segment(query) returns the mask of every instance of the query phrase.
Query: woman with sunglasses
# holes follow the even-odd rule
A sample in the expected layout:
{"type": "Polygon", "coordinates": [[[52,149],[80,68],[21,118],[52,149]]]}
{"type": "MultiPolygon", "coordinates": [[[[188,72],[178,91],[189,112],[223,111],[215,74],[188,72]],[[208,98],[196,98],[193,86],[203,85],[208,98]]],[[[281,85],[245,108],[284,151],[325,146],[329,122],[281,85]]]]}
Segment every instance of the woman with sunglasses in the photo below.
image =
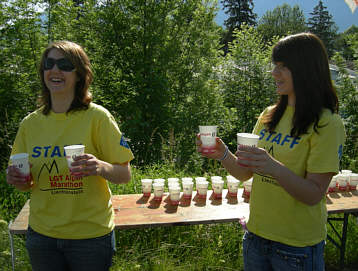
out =
{"type": "Polygon", "coordinates": [[[115,248],[114,227],[114,213],[111,202],[111,193],[107,181],[117,184],[123,184],[129,182],[131,175],[130,165],[133,155],[111,114],[104,108],[91,102],[91,95],[89,89],[93,76],[89,59],[81,46],[70,41],[62,41],[51,43],[42,55],[39,71],[42,85],[41,107],[24,118],[20,125],[11,153],[28,153],[31,166],[31,180],[27,181],[15,167],[9,166],[7,172],[7,182],[20,190],[31,190],[29,225],[26,244],[32,266],[34,271],[94,270],[109,270],[115,248]],[[69,170],[65,155],[64,146],[77,144],[85,145],[85,154],[76,157],[69,170]]]}
{"type": "MultiPolygon", "coordinates": [[[[343,123],[338,114],[338,99],[331,80],[327,55],[322,41],[312,33],[301,33],[283,38],[274,47],[272,53],[273,68],[272,75],[276,83],[276,88],[279,98],[276,104],[265,109],[259,117],[252,133],[259,135],[258,147],[253,147],[240,145],[235,156],[229,151],[221,139],[217,138],[216,151],[212,154],[201,154],[209,158],[219,159],[230,174],[244,182],[253,176],[253,182],[250,197],[250,213],[243,240],[244,271],[273,270],[309,270],[324,271],[324,246],[326,235],[327,212],[326,207],[326,191],[331,179],[338,171],[345,136],[343,123]]],[[[197,142],[200,152],[200,138],[197,142]]]]}

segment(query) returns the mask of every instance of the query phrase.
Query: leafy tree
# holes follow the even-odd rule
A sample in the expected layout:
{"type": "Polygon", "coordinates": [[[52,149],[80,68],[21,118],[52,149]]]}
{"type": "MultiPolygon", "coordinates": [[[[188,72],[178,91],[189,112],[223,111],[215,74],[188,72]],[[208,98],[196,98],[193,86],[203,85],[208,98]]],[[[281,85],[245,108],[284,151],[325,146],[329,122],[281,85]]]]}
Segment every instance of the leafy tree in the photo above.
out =
{"type": "Polygon", "coordinates": [[[309,14],[313,17],[308,18],[308,22],[309,30],[313,33],[320,37],[327,49],[329,56],[332,56],[334,49],[334,41],[337,35],[338,28],[332,18],[334,18],[329,13],[326,6],[325,8],[322,1],[320,0],[317,6],[315,6],[313,12],[309,14]]]}
{"type": "Polygon", "coordinates": [[[221,4],[222,3],[225,10],[225,14],[228,14],[228,19],[224,20],[224,24],[227,30],[223,39],[224,47],[224,52],[227,53],[228,43],[232,41],[234,37],[233,36],[233,31],[236,29],[241,29],[242,24],[253,26],[257,25],[256,21],[257,15],[253,12],[254,4],[253,0],[221,0],[221,4]]]}
{"type": "Polygon", "coordinates": [[[338,35],[335,42],[335,46],[336,50],[340,52],[344,59],[346,60],[348,68],[353,69],[354,67],[354,61],[358,59],[358,53],[354,51],[355,46],[354,45],[358,40],[358,27],[354,25],[352,25],[352,26],[342,33],[338,34],[338,35]]]}
{"type": "Polygon", "coordinates": [[[345,168],[351,168],[356,172],[358,169],[358,110],[357,112],[358,104],[358,78],[352,79],[347,72],[345,62],[342,56],[338,53],[336,53],[333,58],[336,64],[339,68],[339,75],[336,81],[337,92],[339,97],[340,107],[340,114],[343,120],[345,126],[346,136],[346,140],[343,154],[342,165],[345,168]]]}
{"type": "Polygon", "coordinates": [[[258,30],[263,37],[265,41],[270,41],[273,37],[278,36],[285,36],[289,34],[293,34],[303,32],[307,30],[305,19],[303,12],[298,5],[292,7],[286,3],[281,6],[277,6],[274,10],[266,12],[259,21],[258,26],[258,30]]]}
{"type": "Polygon", "coordinates": [[[37,10],[37,1],[25,1],[18,0],[14,1],[0,1],[0,78],[0,166],[6,166],[11,149],[11,146],[13,141],[20,121],[27,113],[35,108],[36,99],[39,87],[39,81],[37,75],[37,66],[39,55],[39,51],[44,41],[41,31],[40,14],[37,10]]]}
{"type": "Polygon", "coordinates": [[[175,158],[177,164],[186,163],[195,150],[193,139],[200,123],[223,119],[227,119],[218,95],[208,81],[217,60],[219,33],[219,28],[214,22],[216,8],[213,0],[203,1],[199,0],[189,1],[171,0],[167,1],[143,0],[123,0],[109,2],[100,6],[86,6],[86,11],[82,13],[79,23],[84,30],[79,32],[78,38],[90,51],[95,73],[95,79],[93,90],[96,101],[106,106],[122,124],[121,128],[131,140],[131,146],[136,156],[138,164],[144,164],[161,160],[165,157],[175,158]]]}
{"type": "Polygon", "coordinates": [[[236,148],[236,142],[232,140],[236,135],[237,132],[251,132],[256,122],[257,118],[264,108],[275,102],[275,88],[274,81],[270,73],[271,53],[272,43],[264,43],[263,38],[255,28],[246,26],[242,26],[242,30],[234,32],[235,39],[230,45],[230,52],[220,65],[219,70],[220,88],[225,101],[225,106],[235,113],[235,117],[232,122],[232,126],[227,140],[236,148]]]}

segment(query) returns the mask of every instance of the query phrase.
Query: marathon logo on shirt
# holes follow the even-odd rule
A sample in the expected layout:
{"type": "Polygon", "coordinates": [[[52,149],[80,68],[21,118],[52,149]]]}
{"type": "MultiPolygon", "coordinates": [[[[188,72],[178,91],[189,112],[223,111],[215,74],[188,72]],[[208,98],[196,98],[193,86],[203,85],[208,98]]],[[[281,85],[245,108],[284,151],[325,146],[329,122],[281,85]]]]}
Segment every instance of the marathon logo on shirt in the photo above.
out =
{"type": "Polygon", "coordinates": [[[295,145],[299,144],[299,142],[301,138],[299,137],[293,137],[289,135],[284,135],[281,133],[274,132],[270,132],[265,129],[262,129],[259,134],[260,137],[259,140],[264,140],[271,143],[283,146],[285,145],[289,145],[289,149],[290,147],[292,149],[295,145]]]}
{"type": "Polygon", "coordinates": [[[63,174],[63,172],[60,172],[58,164],[58,158],[65,159],[65,150],[61,151],[61,148],[58,146],[35,146],[31,155],[34,158],[54,158],[50,160],[52,161],[45,160],[41,166],[38,173],[37,180],[47,180],[46,182],[41,181],[40,190],[44,192],[51,192],[52,195],[59,194],[80,194],[84,192],[83,189],[84,184],[81,177],[74,176],[70,174],[63,174]]]}

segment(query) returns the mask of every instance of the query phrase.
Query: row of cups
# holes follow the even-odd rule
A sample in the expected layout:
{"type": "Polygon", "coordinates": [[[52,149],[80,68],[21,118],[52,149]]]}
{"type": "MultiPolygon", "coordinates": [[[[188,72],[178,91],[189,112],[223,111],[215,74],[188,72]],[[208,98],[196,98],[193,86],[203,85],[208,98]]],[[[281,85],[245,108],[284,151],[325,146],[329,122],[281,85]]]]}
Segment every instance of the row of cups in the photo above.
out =
{"type": "MultiPolygon", "coordinates": [[[[188,199],[192,199],[192,193],[194,189],[194,183],[199,198],[206,198],[209,185],[209,182],[206,177],[196,177],[194,178],[188,177],[181,178],[181,184],[179,178],[168,178],[167,183],[169,194],[170,200],[173,205],[178,205],[179,203],[181,189],[183,192],[183,198],[188,199]]],[[[163,196],[166,180],[161,178],[155,179],[142,179],[141,181],[143,196],[148,197],[150,196],[153,188],[154,200],[161,201],[163,196]]],[[[211,186],[213,190],[213,195],[215,199],[221,199],[224,186],[225,182],[221,176],[210,176],[211,186]]],[[[236,197],[238,192],[240,181],[229,174],[226,178],[227,181],[228,195],[232,197],[236,197]]]]}
{"type": "Polygon", "coordinates": [[[334,176],[333,177],[327,189],[327,193],[333,193],[339,191],[352,191],[357,190],[358,180],[358,174],[354,173],[350,170],[342,170],[340,173],[334,176]]]}

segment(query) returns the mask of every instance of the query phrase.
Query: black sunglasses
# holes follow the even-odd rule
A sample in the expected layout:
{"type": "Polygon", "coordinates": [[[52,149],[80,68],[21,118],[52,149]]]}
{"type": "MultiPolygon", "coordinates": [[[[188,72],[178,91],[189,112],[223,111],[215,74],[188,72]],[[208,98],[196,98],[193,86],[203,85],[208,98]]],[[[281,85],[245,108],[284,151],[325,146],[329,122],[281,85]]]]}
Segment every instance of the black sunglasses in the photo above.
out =
{"type": "Polygon", "coordinates": [[[75,67],[68,59],[64,58],[56,59],[50,58],[46,58],[44,62],[44,70],[51,70],[54,66],[56,64],[58,68],[59,69],[63,71],[69,72],[74,70],[75,68],[75,67]]]}

